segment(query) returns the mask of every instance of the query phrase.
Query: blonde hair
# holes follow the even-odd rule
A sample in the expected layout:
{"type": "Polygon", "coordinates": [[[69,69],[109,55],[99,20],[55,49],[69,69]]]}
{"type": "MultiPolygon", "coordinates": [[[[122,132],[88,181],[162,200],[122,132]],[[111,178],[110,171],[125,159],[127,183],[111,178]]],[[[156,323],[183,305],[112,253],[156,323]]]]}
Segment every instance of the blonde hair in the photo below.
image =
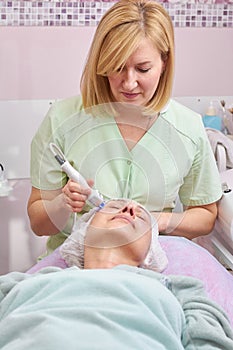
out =
{"type": "Polygon", "coordinates": [[[98,26],[93,39],[81,79],[81,91],[83,100],[83,104],[85,108],[100,104],[113,102],[113,99],[107,76],[111,73],[116,72],[123,67],[128,59],[138,47],[142,39],[146,37],[150,40],[161,53],[161,59],[165,63],[165,67],[160,79],[156,92],[146,107],[157,112],[163,108],[170,98],[172,89],[174,70],[174,32],[172,22],[168,14],[163,7],[155,1],[139,0],[120,0],[109,9],[102,18],[98,26]]]}

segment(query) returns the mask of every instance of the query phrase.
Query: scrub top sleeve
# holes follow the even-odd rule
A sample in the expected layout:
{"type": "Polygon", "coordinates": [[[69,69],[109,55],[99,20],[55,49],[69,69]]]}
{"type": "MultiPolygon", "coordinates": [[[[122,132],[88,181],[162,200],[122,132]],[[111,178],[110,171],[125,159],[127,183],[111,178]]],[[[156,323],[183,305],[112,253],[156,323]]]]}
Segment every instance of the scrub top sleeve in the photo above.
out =
{"type": "Polygon", "coordinates": [[[57,119],[57,106],[55,102],[50,108],[45,118],[40,126],[37,131],[31,143],[31,161],[30,166],[31,182],[34,187],[44,190],[54,190],[63,187],[67,180],[66,175],[62,172],[51,151],[49,145],[52,141],[53,142],[62,149],[62,142],[63,138],[60,134],[60,130],[59,123],[57,119]]]}
{"type": "Polygon", "coordinates": [[[199,127],[199,135],[197,139],[196,148],[196,152],[194,160],[191,168],[187,176],[185,177],[184,182],[180,189],[179,194],[181,202],[186,206],[190,206],[205,205],[215,202],[221,198],[222,194],[221,184],[220,177],[217,167],[213,152],[210,145],[206,132],[202,124],[199,127]]]}

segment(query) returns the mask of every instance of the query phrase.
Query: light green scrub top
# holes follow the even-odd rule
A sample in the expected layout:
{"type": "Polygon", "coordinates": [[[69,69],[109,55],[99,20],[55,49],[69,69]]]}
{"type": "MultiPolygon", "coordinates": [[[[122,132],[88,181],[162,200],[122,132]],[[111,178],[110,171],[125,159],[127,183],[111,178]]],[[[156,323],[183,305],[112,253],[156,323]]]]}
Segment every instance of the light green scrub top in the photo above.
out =
{"type": "MultiPolygon", "coordinates": [[[[218,170],[200,115],[173,100],[172,99],[152,126],[133,148],[129,150],[120,132],[113,116],[103,116],[101,108],[96,107],[94,117],[87,111],[82,110],[82,102],[80,97],[71,97],[73,98],[55,102],[52,106],[33,139],[31,147],[31,178],[32,186],[44,190],[54,190],[62,188],[68,180],[66,174],[62,172],[49,147],[50,142],[55,143],[62,151],[73,166],[87,179],[94,179],[95,187],[106,199],[123,197],[132,199],[142,204],[150,211],[171,211],[174,207],[178,194],[184,206],[196,206],[212,203],[220,199],[222,193],[218,170]]],[[[71,230],[72,219],[62,233],[49,237],[48,248],[49,253],[62,243],[71,230]]],[[[89,210],[86,205],[85,210],[89,210]]]]}

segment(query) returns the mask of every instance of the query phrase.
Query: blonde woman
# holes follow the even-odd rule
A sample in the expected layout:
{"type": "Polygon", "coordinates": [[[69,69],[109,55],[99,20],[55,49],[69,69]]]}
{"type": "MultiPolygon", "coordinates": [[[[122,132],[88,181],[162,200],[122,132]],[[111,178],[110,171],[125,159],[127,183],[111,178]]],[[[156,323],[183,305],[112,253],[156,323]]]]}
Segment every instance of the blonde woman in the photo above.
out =
{"type": "Polygon", "coordinates": [[[190,239],[207,234],[212,230],[217,214],[216,202],[220,199],[222,193],[216,165],[200,116],[171,99],[174,70],[174,35],[171,19],[162,6],[154,1],[138,0],[120,0],[106,12],[98,26],[86,62],[81,81],[81,96],[74,97],[54,103],[32,141],[31,156],[31,175],[32,189],[28,204],[28,212],[32,229],[36,234],[49,236],[47,247],[49,253],[62,244],[70,233],[74,213],[82,214],[89,209],[87,199],[90,191],[82,188],[79,183],[69,180],[53,158],[49,149],[50,142],[56,143],[75,168],[79,170],[89,183],[100,191],[105,199],[114,198],[130,198],[144,205],[157,219],[160,233],[182,236],[190,239]],[[183,213],[172,213],[178,195],[185,209],[183,213]]]}

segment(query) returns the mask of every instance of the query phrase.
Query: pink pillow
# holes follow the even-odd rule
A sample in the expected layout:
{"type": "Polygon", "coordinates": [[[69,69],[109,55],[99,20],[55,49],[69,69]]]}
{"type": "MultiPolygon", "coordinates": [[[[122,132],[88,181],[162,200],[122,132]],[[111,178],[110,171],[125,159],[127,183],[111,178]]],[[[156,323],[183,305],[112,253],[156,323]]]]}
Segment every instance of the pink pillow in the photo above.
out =
{"type": "Polygon", "coordinates": [[[233,327],[233,276],[218,262],[216,258],[205,249],[190,240],[181,237],[169,236],[159,236],[161,247],[166,251],[169,263],[167,267],[162,273],[167,275],[172,274],[176,274],[194,277],[203,281],[208,296],[224,309],[228,316],[233,327]]]}

